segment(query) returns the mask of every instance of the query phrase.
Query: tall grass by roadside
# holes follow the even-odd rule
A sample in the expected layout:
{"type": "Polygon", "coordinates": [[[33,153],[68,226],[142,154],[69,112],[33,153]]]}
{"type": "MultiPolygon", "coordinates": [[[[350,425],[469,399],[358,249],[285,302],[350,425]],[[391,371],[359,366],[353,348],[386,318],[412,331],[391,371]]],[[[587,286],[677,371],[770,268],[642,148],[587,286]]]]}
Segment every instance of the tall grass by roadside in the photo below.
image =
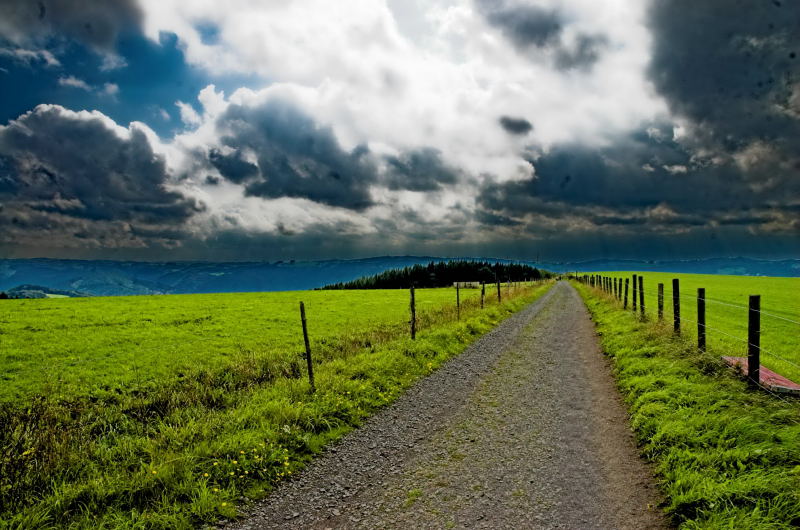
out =
{"type": "Polygon", "coordinates": [[[667,497],[665,510],[682,529],[787,529],[800,527],[800,400],[777,398],[764,392],[751,390],[720,361],[718,351],[699,352],[691,341],[673,336],[668,326],[649,321],[643,322],[628,311],[624,311],[608,296],[576,283],[596,323],[605,353],[612,359],[617,383],[629,408],[631,423],[645,457],[654,463],[661,486],[667,497]]]}
{"type": "Polygon", "coordinates": [[[630,279],[633,273],[644,278],[645,300],[648,314],[655,316],[658,302],[657,287],[660,282],[664,285],[664,317],[669,320],[673,318],[672,279],[677,278],[680,282],[682,335],[697,338],[697,287],[705,288],[706,334],[707,343],[719,351],[725,351],[727,355],[746,356],[748,325],[748,296],[755,294],[761,295],[761,364],[795,381],[800,381],[800,301],[797,294],[800,290],[800,278],[739,276],[728,275],[638,272],[599,273],[605,276],[622,280],[630,279]]]}
{"type": "Polygon", "coordinates": [[[3,403],[0,409],[0,528],[186,528],[237,514],[237,506],[265,495],[275,484],[298,470],[327,443],[360,424],[369,415],[392,400],[417,379],[431,372],[499,322],[543,294],[549,284],[506,291],[501,306],[494,302],[481,311],[475,298],[462,303],[460,321],[456,321],[456,309],[450,305],[422,312],[416,341],[408,340],[405,322],[385,323],[358,334],[344,332],[314,340],[317,393],[310,396],[300,355],[292,352],[272,353],[243,352],[222,368],[203,367],[167,384],[65,399],[34,398],[24,403],[3,403]]]}

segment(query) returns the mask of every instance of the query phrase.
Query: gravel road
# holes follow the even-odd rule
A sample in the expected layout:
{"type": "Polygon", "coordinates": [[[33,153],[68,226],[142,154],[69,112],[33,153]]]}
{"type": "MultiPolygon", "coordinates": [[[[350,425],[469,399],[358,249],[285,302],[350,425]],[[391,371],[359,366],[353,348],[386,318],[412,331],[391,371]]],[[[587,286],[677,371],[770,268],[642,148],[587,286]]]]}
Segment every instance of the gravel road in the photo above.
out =
{"type": "Polygon", "coordinates": [[[581,299],[570,285],[561,281],[535,303],[502,323],[463,353],[411,388],[405,395],[327,451],[295,479],[284,484],[254,510],[251,516],[228,527],[237,530],[271,528],[558,528],[644,529],[669,527],[657,507],[661,501],[649,468],[638,456],[623,405],[614,386],[608,363],[601,353],[593,325],[581,299]]]}

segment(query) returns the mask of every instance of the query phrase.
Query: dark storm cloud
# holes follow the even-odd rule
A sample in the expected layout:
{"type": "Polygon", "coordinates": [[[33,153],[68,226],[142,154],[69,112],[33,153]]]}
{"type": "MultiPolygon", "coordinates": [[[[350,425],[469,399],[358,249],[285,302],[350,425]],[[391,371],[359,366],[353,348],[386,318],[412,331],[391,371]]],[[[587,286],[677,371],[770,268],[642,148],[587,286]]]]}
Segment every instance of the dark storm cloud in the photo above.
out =
{"type": "Polygon", "coordinates": [[[592,67],[596,63],[600,56],[602,49],[608,45],[608,39],[602,35],[588,35],[582,34],[577,37],[575,44],[571,47],[562,47],[557,50],[556,55],[555,64],[560,70],[581,69],[586,70],[592,67]]]}
{"type": "Polygon", "coordinates": [[[209,163],[218,169],[222,176],[234,182],[244,184],[247,195],[269,198],[290,197],[307,199],[324,204],[356,210],[362,210],[372,205],[368,187],[376,181],[377,172],[367,149],[361,146],[348,153],[341,147],[330,128],[318,126],[313,120],[290,105],[279,101],[270,101],[255,108],[232,104],[217,121],[217,126],[224,134],[222,142],[232,153],[226,155],[217,150],[209,152],[209,163]],[[244,160],[241,153],[244,149],[254,154],[255,163],[244,160]]]}
{"type": "Polygon", "coordinates": [[[107,51],[111,50],[115,43],[118,35],[125,30],[139,26],[143,18],[143,13],[136,0],[4,0],[0,5],[0,37],[22,46],[35,42],[43,41],[53,36],[64,36],[79,40],[96,49],[107,51]]]}
{"type": "Polygon", "coordinates": [[[17,236],[6,234],[7,237],[40,237],[47,233],[55,239],[72,236],[70,232],[119,237],[122,232],[129,234],[132,227],[179,225],[202,208],[195,202],[165,188],[168,176],[164,158],[154,152],[144,132],[136,128],[131,129],[129,136],[117,133],[100,114],[72,113],[58,106],[42,105],[0,129],[0,198],[4,206],[0,216],[0,223],[17,231],[17,236]]]}
{"type": "Polygon", "coordinates": [[[383,185],[390,189],[429,192],[457,183],[464,176],[461,170],[446,163],[438,150],[431,148],[410,149],[395,156],[377,157],[364,145],[347,152],[341,147],[331,128],[322,126],[290,104],[273,100],[255,107],[233,105],[217,120],[216,125],[221,134],[222,148],[211,148],[206,156],[206,166],[215,168],[223,178],[244,186],[246,195],[268,198],[290,197],[307,199],[318,203],[360,211],[374,205],[370,193],[370,186],[383,185]],[[382,173],[379,167],[381,160],[386,168],[382,173]]]}
{"type": "Polygon", "coordinates": [[[242,183],[252,177],[258,175],[258,167],[242,158],[241,152],[237,151],[231,154],[225,155],[216,149],[212,149],[209,153],[209,160],[214,167],[218,170],[223,177],[235,183],[242,183]]]}
{"type": "Polygon", "coordinates": [[[544,47],[555,44],[559,41],[563,27],[562,21],[558,12],[531,5],[512,5],[503,0],[478,0],[478,5],[488,22],[499,29],[516,47],[523,50],[531,46],[544,47]]]}
{"type": "Polygon", "coordinates": [[[574,43],[565,42],[563,37],[565,21],[561,13],[557,10],[503,0],[476,0],[476,5],[489,24],[498,29],[514,46],[522,54],[535,54],[548,53],[552,55],[554,66],[560,70],[570,70],[575,69],[588,70],[596,63],[602,50],[608,43],[607,38],[602,35],[579,34],[574,43]]]}
{"type": "MultiPolygon", "coordinates": [[[[528,157],[536,176],[523,181],[485,184],[478,199],[477,220],[491,226],[504,226],[493,217],[525,222],[530,233],[549,233],[555,228],[591,233],[604,226],[612,233],[716,233],[724,228],[728,234],[796,234],[800,226],[795,213],[800,190],[800,4],[785,2],[755,2],[716,0],[698,3],[687,0],[667,0],[652,3],[648,18],[655,42],[648,74],[659,92],[665,97],[673,113],[682,118],[684,134],[676,139],[670,122],[648,124],[631,133],[610,138],[604,147],[565,143],[528,157]]],[[[583,37],[568,55],[563,48],[554,55],[562,68],[575,68],[596,61],[597,49],[607,45],[603,37],[583,37]]]]}
{"type": "Polygon", "coordinates": [[[494,226],[517,226],[523,223],[504,215],[500,215],[483,210],[478,210],[476,213],[476,220],[483,225],[494,226]]]}
{"type": "Polygon", "coordinates": [[[502,116],[499,120],[500,125],[510,134],[519,135],[525,135],[531,132],[533,128],[532,124],[527,120],[523,118],[515,118],[507,116],[502,116]]]}
{"type": "Polygon", "coordinates": [[[458,182],[461,174],[459,169],[448,166],[442,159],[439,151],[430,147],[406,152],[397,157],[387,157],[386,161],[388,168],[386,179],[389,188],[395,190],[402,189],[414,191],[436,191],[441,189],[443,185],[451,185],[458,182]]]}
{"type": "MultiPolygon", "coordinates": [[[[670,122],[651,124],[631,133],[611,138],[603,148],[579,144],[557,145],[543,153],[528,157],[536,176],[523,181],[486,184],[478,198],[477,220],[489,226],[504,226],[493,217],[525,222],[531,233],[548,233],[555,227],[589,233],[602,225],[615,233],[715,233],[725,227],[755,233],[797,233],[796,199],[800,194],[800,59],[800,3],[770,2],[667,0],[653,3],[648,17],[655,44],[648,75],[676,115],[684,118],[685,135],[675,140],[670,122]]],[[[555,54],[555,63],[563,69],[584,68],[597,60],[598,50],[607,44],[603,37],[582,36],[570,52],[563,45],[555,54]]],[[[546,45],[555,49],[557,40],[549,37],[546,45]]]]}
{"type": "Polygon", "coordinates": [[[596,147],[574,144],[557,146],[537,157],[531,157],[530,162],[535,169],[535,176],[524,181],[486,184],[478,198],[480,221],[494,226],[499,223],[487,222],[487,213],[520,221],[531,215],[545,215],[552,219],[571,219],[596,225],[641,226],[669,230],[677,226],[701,226],[716,223],[762,225],[778,219],[790,204],[786,198],[800,195],[800,182],[787,180],[777,187],[759,184],[732,158],[723,159],[710,155],[702,156],[673,138],[669,123],[650,125],[618,138],[608,146],[596,147]]]}
{"type": "Polygon", "coordinates": [[[705,135],[725,149],[735,150],[757,139],[784,144],[794,149],[800,141],[800,7],[798,2],[708,0],[703,2],[688,0],[667,0],[652,3],[649,15],[649,23],[653,36],[653,52],[649,74],[659,92],[666,97],[673,111],[692,120],[705,135]]]}

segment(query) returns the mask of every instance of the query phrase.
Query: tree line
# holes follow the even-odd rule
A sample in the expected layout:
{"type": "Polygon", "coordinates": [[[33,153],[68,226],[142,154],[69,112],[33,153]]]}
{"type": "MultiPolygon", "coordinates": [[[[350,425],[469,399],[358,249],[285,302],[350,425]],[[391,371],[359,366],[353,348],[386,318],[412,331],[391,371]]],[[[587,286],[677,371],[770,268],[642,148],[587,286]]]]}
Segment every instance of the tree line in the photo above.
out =
{"type": "Polygon", "coordinates": [[[393,289],[414,287],[423,288],[452,286],[455,282],[478,282],[483,283],[532,281],[552,277],[551,273],[529,265],[512,263],[494,263],[486,261],[444,261],[440,262],[432,262],[426,265],[414,265],[399,269],[393,269],[374,275],[366,276],[347,282],[341,282],[325,286],[321,289],[393,289]]]}

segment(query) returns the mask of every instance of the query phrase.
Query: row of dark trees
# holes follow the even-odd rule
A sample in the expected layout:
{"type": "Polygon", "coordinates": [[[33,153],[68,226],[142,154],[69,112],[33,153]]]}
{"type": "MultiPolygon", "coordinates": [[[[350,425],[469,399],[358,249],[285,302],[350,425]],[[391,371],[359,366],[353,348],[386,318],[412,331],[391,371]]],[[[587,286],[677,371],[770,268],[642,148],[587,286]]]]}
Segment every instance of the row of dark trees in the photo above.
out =
{"type": "Polygon", "coordinates": [[[383,289],[406,288],[413,286],[418,288],[451,286],[456,282],[473,282],[490,283],[510,281],[514,282],[538,280],[551,277],[551,273],[526,264],[504,263],[495,263],[484,261],[442,261],[390,270],[371,276],[367,276],[348,282],[342,282],[325,286],[323,289],[383,289]]]}

